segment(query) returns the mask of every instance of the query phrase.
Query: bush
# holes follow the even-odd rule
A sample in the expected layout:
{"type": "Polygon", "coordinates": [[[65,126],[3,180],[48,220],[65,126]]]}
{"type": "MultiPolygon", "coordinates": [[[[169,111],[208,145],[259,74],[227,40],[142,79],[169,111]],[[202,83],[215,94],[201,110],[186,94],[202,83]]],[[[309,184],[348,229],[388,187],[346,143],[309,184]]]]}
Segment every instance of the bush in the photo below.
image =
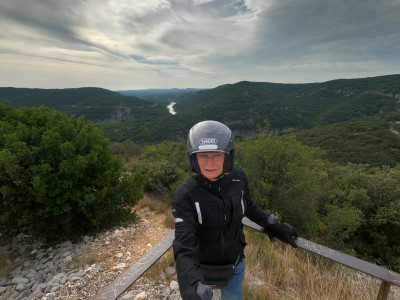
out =
{"type": "Polygon", "coordinates": [[[311,236],[320,230],[321,222],[317,212],[317,200],[319,196],[319,182],[324,176],[320,157],[321,153],[316,149],[303,145],[292,136],[284,137],[266,137],[242,142],[237,145],[236,157],[237,165],[244,168],[249,178],[249,186],[254,199],[263,209],[275,211],[282,215],[284,221],[287,221],[297,228],[303,235],[307,237],[311,236]]]}
{"type": "Polygon", "coordinates": [[[177,187],[188,175],[183,171],[177,167],[172,163],[166,160],[154,160],[144,159],[136,166],[134,175],[143,177],[144,191],[159,197],[170,202],[174,192],[177,187]]]}
{"type": "Polygon", "coordinates": [[[0,112],[0,223],[9,229],[18,229],[28,226],[34,230],[54,230],[70,228],[86,228],[103,225],[134,217],[129,208],[142,196],[141,182],[139,177],[134,177],[124,172],[121,161],[113,156],[109,147],[109,142],[98,128],[81,118],[69,117],[57,111],[44,107],[15,109],[5,104],[1,104],[0,112]]]}
{"type": "Polygon", "coordinates": [[[182,143],[176,143],[166,142],[159,144],[146,146],[139,160],[133,165],[131,170],[134,174],[143,178],[144,191],[158,197],[162,198],[163,200],[170,201],[175,190],[180,183],[190,175],[190,163],[187,155],[186,144],[182,143]]]}

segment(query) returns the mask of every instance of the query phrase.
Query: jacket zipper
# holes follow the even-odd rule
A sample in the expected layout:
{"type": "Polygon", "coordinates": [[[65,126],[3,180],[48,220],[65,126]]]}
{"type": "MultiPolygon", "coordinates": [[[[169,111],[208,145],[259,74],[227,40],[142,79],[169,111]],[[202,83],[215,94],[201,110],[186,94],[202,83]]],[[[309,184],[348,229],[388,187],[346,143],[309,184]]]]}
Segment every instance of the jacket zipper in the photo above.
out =
{"type": "MultiPolygon", "coordinates": [[[[224,220],[226,224],[227,219],[226,212],[226,204],[222,194],[221,193],[221,187],[219,186],[218,190],[220,197],[217,197],[221,199],[224,207],[223,208],[224,220]]],[[[221,224],[220,223],[219,229],[219,231],[218,236],[219,234],[221,238],[222,250],[222,255],[226,254],[225,253],[225,245],[224,236],[221,224]]]]}

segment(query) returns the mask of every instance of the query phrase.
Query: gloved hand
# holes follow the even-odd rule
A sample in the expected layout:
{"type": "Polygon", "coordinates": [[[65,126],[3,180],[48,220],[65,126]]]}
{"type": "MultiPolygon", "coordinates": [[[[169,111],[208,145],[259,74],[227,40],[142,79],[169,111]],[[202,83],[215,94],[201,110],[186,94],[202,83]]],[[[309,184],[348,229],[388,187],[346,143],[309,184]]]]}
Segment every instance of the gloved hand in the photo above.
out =
{"type": "Polygon", "coordinates": [[[265,227],[264,226],[264,231],[269,237],[272,241],[276,238],[280,240],[285,243],[289,243],[292,247],[297,248],[297,246],[295,240],[299,235],[295,228],[290,225],[291,224],[286,223],[282,223],[278,221],[274,213],[271,213],[268,218],[268,221],[265,227]]]}
{"type": "Polygon", "coordinates": [[[199,280],[196,290],[197,296],[202,300],[211,300],[213,295],[211,286],[202,284],[199,280]]]}

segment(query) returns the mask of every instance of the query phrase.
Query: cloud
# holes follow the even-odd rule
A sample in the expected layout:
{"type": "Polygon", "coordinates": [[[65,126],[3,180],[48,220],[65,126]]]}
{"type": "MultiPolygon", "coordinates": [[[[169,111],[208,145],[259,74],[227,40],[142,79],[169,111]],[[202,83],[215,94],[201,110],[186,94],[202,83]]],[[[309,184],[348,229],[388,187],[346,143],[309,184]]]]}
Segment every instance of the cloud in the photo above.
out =
{"type": "Polygon", "coordinates": [[[0,4],[0,27],[8,29],[0,31],[0,68],[13,76],[4,76],[5,83],[10,86],[36,84],[40,87],[55,87],[54,72],[58,73],[60,87],[70,84],[95,85],[110,88],[117,86],[125,88],[166,87],[210,87],[242,80],[284,82],[312,82],[332,79],[382,75],[398,72],[400,65],[399,52],[400,4],[399,0],[365,1],[346,0],[307,0],[303,1],[271,0],[85,0],[62,1],[58,0],[29,0],[29,8],[24,0],[2,0],[0,4]],[[68,73],[81,67],[84,77],[68,73]],[[118,82],[112,82],[114,75],[118,73],[118,82]],[[34,81],[29,74],[40,74],[34,81]],[[27,72],[15,71],[22,69],[25,64],[27,72]]]}
{"type": "Polygon", "coordinates": [[[147,64],[162,65],[179,65],[175,62],[170,61],[166,60],[163,60],[163,58],[155,59],[149,59],[142,56],[136,55],[131,55],[131,58],[139,63],[147,64]]]}

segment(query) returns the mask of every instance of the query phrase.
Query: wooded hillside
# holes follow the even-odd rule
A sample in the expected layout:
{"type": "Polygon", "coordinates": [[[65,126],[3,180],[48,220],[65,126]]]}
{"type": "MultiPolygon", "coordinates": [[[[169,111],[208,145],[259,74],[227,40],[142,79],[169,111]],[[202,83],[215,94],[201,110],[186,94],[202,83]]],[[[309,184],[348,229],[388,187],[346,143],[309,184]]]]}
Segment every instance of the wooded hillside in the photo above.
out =
{"type": "MultiPolygon", "coordinates": [[[[279,135],[294,131],[303,143],[324,149],[327,153],[327,158],[339,162],[351,162],[393,166],[399,163],[399,138],[395,129],[400,119],[396,112],[400,111],[400,74],[367,78],[334,80],[322,83],[296,84],[286,84],[245,81],[204,90],[186,89],[155,90],[136,91],[136,93],[158,102],[146,100],[99,88],[57,89],[34,89],[0,88],[0,101],[7,101],[16,106],[34,106],[45,105],[71,115],[84,115],[86,119],[93,120],[113,142],[129,140],[135,143],[148,144],[166,141],[184,141],[189,128],[198,121],[209,119],[220,121],[228,125],[234,132],[238,140],[256,137],[261,128],[279,135]],[[170,115],[166,107],[171,100],[177,103],[174,108],[176,115],[170,115]]],[[[135,94],[135,91],[124,91],[125,94],[135,94]]]]}

